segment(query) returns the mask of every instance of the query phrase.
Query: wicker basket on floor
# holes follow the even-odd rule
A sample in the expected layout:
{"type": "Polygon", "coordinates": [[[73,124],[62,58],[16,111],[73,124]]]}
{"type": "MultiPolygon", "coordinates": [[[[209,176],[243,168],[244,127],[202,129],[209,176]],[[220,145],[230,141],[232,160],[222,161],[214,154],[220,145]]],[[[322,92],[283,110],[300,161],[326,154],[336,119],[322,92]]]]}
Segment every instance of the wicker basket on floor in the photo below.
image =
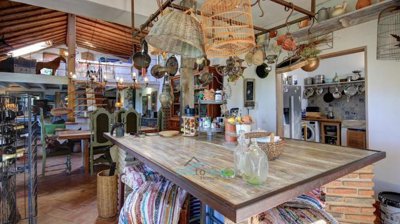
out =
{"type": "Polygon", "coordinates": [[[117,184],[117,175],[109,176],[109,170],[105,170],[98,173],[97,178],[97,201],[98,215],[100,218],[107,219],[114,218],[117,214],[117,199],[118,195],[117,184]]]}
{"type": "MultiPolygon", "coordinates": [[[[282,138],[280,141],[276,142],[265,143],[257,142],[258,146],[267,154],[269,160],[271,161],[277,159],[283,153],[284,149],[285,142],[282,138]]],[[[250,133],[245,133],[245,137],[246,139],[257,138],[270,137],[270,139],[274,139],[275,135],[271,132],[248,132],[250,133]]]]}

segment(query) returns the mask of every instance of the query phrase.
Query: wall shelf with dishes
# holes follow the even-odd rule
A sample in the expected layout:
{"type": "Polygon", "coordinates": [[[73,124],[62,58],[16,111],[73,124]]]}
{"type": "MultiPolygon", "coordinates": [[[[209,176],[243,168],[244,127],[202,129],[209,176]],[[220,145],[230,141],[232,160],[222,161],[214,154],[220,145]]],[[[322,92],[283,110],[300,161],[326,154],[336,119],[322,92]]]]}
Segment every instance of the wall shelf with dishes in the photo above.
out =
{"type": "Polygon", "coordinates": [[[322,87],[339,86],[343,86],[351,84],[361,84],[365,83],[365,80],[355,80],[357,81],[353,81],[337,82],[326,83],[318,84],[304,85],[305,88],[310,87],[322,87]]]}

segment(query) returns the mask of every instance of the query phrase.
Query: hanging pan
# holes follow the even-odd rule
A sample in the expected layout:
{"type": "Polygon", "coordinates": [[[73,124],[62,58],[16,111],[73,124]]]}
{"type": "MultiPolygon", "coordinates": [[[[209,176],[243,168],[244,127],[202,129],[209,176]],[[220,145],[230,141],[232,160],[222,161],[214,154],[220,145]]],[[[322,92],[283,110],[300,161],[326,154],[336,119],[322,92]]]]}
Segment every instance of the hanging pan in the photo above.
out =
{"type": "Polygon", "coordinates": [[[151,58],[148,53],[148,46],[146,41],[143,41],[142,44],[142,50],[141,52],[137,52],[134,54],[132,60],[133,58],[134,67],[139,70],[140,70],[143,68],[147,69],[149,66],[151,62],[151,58]]]}

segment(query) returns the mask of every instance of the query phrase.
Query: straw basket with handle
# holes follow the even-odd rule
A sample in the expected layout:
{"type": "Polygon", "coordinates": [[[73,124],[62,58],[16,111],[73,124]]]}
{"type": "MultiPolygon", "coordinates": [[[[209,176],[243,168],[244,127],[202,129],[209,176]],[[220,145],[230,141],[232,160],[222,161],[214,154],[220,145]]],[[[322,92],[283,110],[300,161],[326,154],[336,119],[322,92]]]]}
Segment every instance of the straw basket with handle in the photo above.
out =
{"type": "Polygon", "coordinates": [[[276,142],[274,141],[275,135],[275,134],[271,132],[267,132],[260,131],[256,132],[253,132],[245,133],[245,137],[246,139],[259,138],[269,137],[270,138],[270,142],[257,142],[258,146],[267,154],[269,160],[271,161],[277,159],[283,153],[285,141],[282,139],[276,142]]]}

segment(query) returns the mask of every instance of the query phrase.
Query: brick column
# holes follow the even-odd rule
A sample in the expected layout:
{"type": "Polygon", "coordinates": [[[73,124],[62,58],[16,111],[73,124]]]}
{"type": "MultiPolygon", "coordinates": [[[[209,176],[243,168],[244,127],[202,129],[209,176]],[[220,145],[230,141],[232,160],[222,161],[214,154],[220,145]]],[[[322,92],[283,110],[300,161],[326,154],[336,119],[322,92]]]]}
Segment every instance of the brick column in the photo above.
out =
{"type": "Polygon", "coordinates": [[[326,210],[330,213],[341,223],[364,223],[362,224],[374,223],[375,217],[374,213],[376,208],[372,205],[375,203],[373,186],[374,188],[373,177],[374,177],[373,170],[373,166],[371,165],[336,180],[328,184],[323,186],[323,190],[326,194],[326,210]]]}

